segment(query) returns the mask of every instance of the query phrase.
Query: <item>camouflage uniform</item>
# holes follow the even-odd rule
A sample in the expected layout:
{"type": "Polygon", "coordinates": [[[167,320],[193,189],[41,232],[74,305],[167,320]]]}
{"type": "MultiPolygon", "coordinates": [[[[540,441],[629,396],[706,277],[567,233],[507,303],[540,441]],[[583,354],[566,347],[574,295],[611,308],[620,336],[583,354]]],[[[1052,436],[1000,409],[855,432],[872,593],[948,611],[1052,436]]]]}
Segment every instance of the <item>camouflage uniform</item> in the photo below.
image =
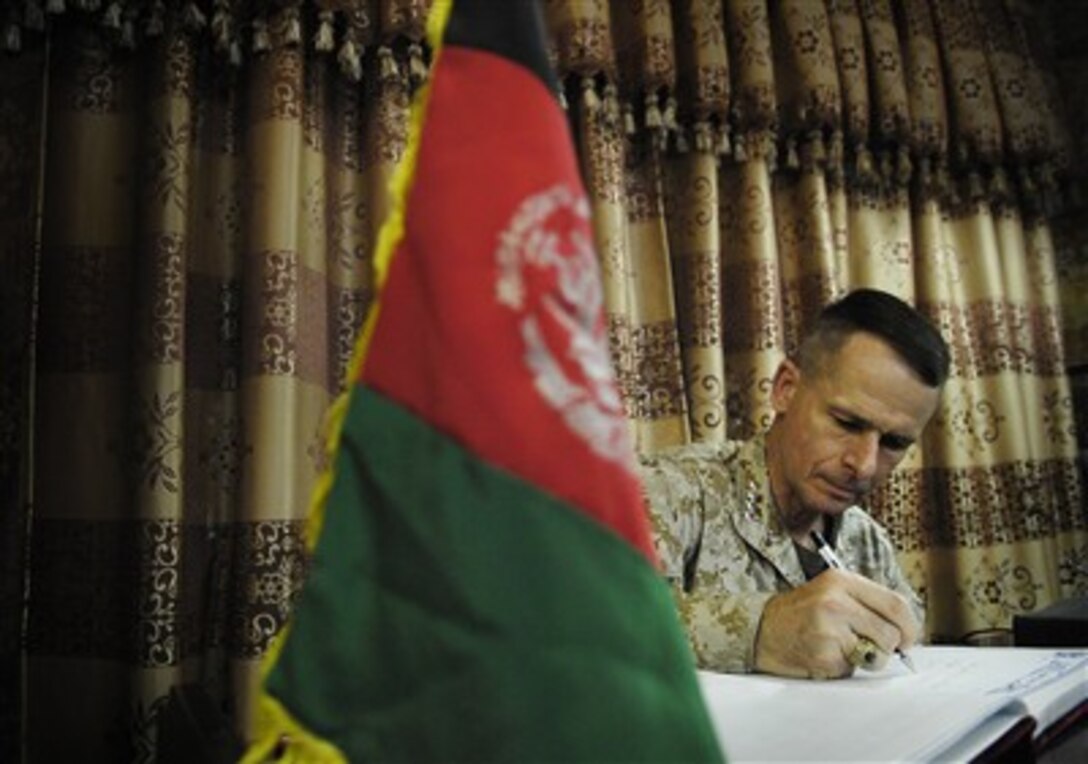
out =
{"type": "MultiPolygon", "coordinates": [[[[761,436],[744,443],[692,444],[642,458],[642,476],[650,510],[655,547],[673,590],[700,668],[731,672],[750,672],[754,666],[754,643],[764,605],[775,594],[803,584],[806,579],[794,542],[782,527],[771,497],[764,455],[765,438],[761,436]]],[[[887,533],[863,510],[855,505],[836,518],[830,536],[843,565],[907,597],[920,623],[924,616],[920,600],[903,575],[887,533]]]]}

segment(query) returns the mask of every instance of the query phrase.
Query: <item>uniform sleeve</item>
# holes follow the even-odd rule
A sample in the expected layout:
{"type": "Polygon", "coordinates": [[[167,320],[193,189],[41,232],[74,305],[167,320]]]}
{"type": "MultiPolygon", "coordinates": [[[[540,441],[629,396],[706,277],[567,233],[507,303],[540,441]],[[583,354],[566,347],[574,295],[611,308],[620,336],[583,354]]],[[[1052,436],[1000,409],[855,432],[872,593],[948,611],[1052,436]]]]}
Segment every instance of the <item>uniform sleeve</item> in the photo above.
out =
{"type": "MultiPolygon", "coordinates": [[[[662,566],[663,573],[671,587],[698,666],[708,670],[737,673],[753,671],[754,646],[764,605],[775,592],[744,592],[748,587],[741,582],[734,586],[717,571],[709,573],[699,565],[708,508],[706,504],[706,482],[701,472],[707,456],[690,447],[683,454],[679,451],[642,459],[642,478],[649,511],[654,545],[662,566]]],[[[747,555],[738,547],[736,560],[747,555]]],[[[716,539],[716,546],[720,547],[721,539],[716,539]]]]}
{"type": "Polygon", "coordinates": [[[677,592],[678,606],[699,668],[714,671],[732,673],[747,673],[754,670],[754,649],[763,610],[767,602],[777,592],[746,592],[728,593],[713,589],[706,592],[698,590],[689,593],[677,592]]]}
{"type": "Polygon", "coordinates": [[[846,562],[848,566],[876,582],[898,593],[907,600],[917,621],[925,634],[925,610],[921,599],[910,584],[898,561],[897,551],[885,529],[867,514],[857,509],[857,530],[847,535],[851,538],[848,554],[854,562],[846,562]]]}
{"type": "Polygon", "coordinates": [[[921,633],[925,634],[925,626],[926,614],[922,600],[910,584],[898,562],[896,551],[888,538],[881,532],[884,542],[887,546],[883,559],[884,564],[881,575],[884,585],[903,596],[909,603],[916,620],[921,628],[921,633]]]}
{"type": "Polygon", "coordinates": [[[696,477],[679,456],[679,452],[640,459],[642,483],[651,526],[653,541],[664,575],[670,584],[682,590],[686,581],[685,573],[692,568],[700,544],[703,524],[703,493],[696,477]]]}

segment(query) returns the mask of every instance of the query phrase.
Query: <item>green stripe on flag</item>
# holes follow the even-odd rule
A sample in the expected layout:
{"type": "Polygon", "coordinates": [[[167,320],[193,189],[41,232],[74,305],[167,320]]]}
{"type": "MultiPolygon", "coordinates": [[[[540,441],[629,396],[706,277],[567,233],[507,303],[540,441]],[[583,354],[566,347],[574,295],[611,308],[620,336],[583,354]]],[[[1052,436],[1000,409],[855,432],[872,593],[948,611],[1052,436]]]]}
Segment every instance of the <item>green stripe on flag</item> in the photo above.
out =
{"type": "Polygon", "coordinates": [[[292,617],[291,636],[267,680],[267,690],[315,734],[338,746],[352,760],[442,759],[447,761],[528,760],[713,761],[722,758],[701,701],[691,658],[666,585],[645,558],[622,539],[581,512],[504,471],[491,467],[385,397],[361,386],[353,391],[337,454],[335,479],[307,585],[292,617]]]}

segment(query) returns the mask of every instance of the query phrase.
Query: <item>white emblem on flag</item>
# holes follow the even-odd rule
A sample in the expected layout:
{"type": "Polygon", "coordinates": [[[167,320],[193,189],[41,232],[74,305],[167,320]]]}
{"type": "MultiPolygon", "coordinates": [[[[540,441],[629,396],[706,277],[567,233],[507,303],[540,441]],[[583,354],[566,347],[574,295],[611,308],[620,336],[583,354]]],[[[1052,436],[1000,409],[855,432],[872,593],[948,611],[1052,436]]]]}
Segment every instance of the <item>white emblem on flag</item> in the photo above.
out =
{"type": "Polygon", "coordinates": [[[562,184],[525,198],[500,236],[496,256],[499,272],[495,290],[498,301],[518,314],[526,361],[538,392],[566,423],[595,453],[630,470],[634,466],[622,404],[616,389],[608,353],[598,269],[589,222],[589,206],[585,196],[562,184]]]}

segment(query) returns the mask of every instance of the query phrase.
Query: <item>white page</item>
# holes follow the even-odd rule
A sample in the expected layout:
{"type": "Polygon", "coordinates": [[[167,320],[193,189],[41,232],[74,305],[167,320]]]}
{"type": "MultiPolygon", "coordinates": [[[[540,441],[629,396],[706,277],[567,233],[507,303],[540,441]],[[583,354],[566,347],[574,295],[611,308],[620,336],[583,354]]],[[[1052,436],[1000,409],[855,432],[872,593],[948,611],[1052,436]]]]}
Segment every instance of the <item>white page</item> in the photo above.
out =
{"type": "Polygon", "coordinates": [[[880,682],[857,680],[815,682],[808,680],[777,680],[764,677],[701,674],[700,680],[716,733],[730,762],[763,761],[916,761],[931,757],[955,741],[965,730],[1004,706],[1006,699],[992,698],[979,703],[965,703],[958,696],[887,692],[880,682]]]}
{"type": "Polygon", "coordinates": [[[1088,698],[1088,651],[1041,648],[1026,648],[925,647],[918,650],[919,654],[915,662],[919,669],[918,684],[932,692],[974,692],[1015,700],[1019,710],[1036,717],[1038,732],[1042,731],[1058,720],[1064,711],[1088,698]]]}
{"type": "Polygon", "coordinates": [[[919,671],[914,675],[893,660],[883,672],[858,672],[852,679],[832,681],[793,680],[757,675],[724,675],[700,672],[700,682],[714,726],[727,756],[734,761],[919,761],[932,759],[1004,708],[1009,708],[1006,723],[990,721],[990,727],[1012,727],[1023,709],[1019,697],[1027,695],[1026,707],[1034,712],[1057,700],[1054,718],[1088,694],[1088,651],[1033,650],[1026,648],[982,648],[918,647],[910,654],[919,671]]]}

